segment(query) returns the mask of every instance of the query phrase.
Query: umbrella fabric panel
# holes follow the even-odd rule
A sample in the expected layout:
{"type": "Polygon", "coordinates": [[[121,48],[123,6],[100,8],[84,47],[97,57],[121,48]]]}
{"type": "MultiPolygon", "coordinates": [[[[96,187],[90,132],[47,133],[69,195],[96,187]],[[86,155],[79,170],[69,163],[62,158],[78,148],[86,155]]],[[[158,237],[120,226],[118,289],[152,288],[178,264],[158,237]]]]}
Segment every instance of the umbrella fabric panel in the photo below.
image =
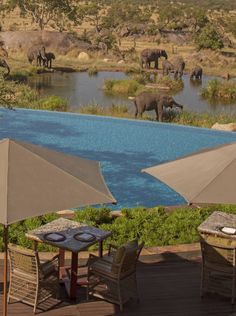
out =
{"type": "Polygon", "coordinates": [[[67,173],[72,175],[80,179],[81,181],[86,183],[92,187],[105,194],[110,195],[112,199],[113,197],[107,187],[100,171],[99,162],[74,156],[66,155],[62,153],[54,151],[35,145],[22,142],[18,142],[21,146],[27,149],[31,152],[37,155],[43,159],[63,170],[67,173]]]}
{"type": "Polygon", "coordinates": [[[157,178],[181,194],[188,202],[203,203],[231,203],[236,200],[236,195],[232,193],[234,186],[234,181],[236,174],[235,162],[236,154],[236,143],[230,144],[206,150],[166,163],[142,170],[157,178]]]}
{"type": "Polygon", "coordinates": [[[36,216],[66,208],[79,207],[96,204],[111,203],[116,201],[107,188],[100,173],[99,164],[93,161],[82,162],[85,173],[85,166],[91,179],[91,172],[94,172],[94,176],[101,178],[96,183],[96,187],[91,186],[91,184],[81,180],[78,176],[81,170],[77,170],[76,166],[80,166],[80,160],[76,162],[74,158],[70,164],[70,156],[60,154],[57,156],[57,152],[48,153],[44,152],[44,159],[39,155],[40,147],[37,154],[34,146],[33,152],[24,146],[13,141],[8,141],[8,148],[5,143],[0,143],[0,148],[4,147],[3,151],[5,163],[0,164],[1,174],[5,175],[0,180],[2,188],[7,183],[5,191],[1,191],[1,205],[0,222],[6,225],[26,218],[36,216]],[[67,172],[66,167],[63,169],[59,167],[68,164],[71,172],[67,172]],[[46,160],[46,156],[50,157],[50,161],[46,160]]]}

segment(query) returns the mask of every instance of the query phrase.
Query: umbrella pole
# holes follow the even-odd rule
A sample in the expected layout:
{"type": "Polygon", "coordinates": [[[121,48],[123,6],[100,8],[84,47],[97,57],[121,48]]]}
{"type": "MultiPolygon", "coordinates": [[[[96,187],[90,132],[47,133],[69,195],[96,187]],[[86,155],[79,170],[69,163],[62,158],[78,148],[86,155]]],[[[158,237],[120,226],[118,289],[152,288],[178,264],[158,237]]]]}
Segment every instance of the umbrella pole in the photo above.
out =
{"type": "Polygon", "coordinates": [[[3,308],[3,316],[6,316],[7,314],[7,281],[8,263],[8,226],[6,225],[4,225],[4,285],[3,308]]]}

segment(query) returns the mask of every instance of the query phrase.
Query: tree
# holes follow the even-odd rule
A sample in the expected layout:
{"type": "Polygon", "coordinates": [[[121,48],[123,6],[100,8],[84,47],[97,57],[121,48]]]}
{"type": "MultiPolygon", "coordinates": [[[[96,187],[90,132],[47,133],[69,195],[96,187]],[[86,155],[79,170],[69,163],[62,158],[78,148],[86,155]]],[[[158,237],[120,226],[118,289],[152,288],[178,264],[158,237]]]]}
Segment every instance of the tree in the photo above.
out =
{"type": "Polygon", "coordinates": [[[196,43],[198,49],[202,49],[207,48],[214,50],[216,50],[224,47],[223,42],[220,35],[216,30],[214,26],[215,25],[208,24],[203,28],[202,28],[200,32],[197,35],[195,39],[195,43],[196,43]]]}
{"type": "Polygon", "coordinates": [[[84,18],[87,21],[93,26],[94,26],[97,32],[99,32],[101,31],[101,27],[103,16],[104,18],[105,13],[101,4],[97,2],[91,2],[80,7],[79,11],[80,13],[84,18]]]}
{"type": "Polygon", "coordinates": [[[145,7],[143,11],[137,4],[132,2],[132,1],[123,3],[125,2],[124,1],[118,0],[119,1],[112,2],[111,6],[108,8],[106,16],[104,16],[103,21],[103,27],[108,28],[106,29],[114,28],[125,23],[127,23],[131,24],[148,22],[149,21],[151,16],[151,12],[146,8],[145,7]]]}
{"type": "Polygon", "coordinates": [[[76,8],[73,4],[73,0],[8,0],[8,9],[14,9],[17,5],[20,9],[20,12],[23,17],[27,14],[31,16],[33,21],[37,24],[42,31],[45,26],[49,24],[49,22],[54,22],[55,24],[59,23],[62,16],[66,16],[70,20],[76,21],[77,17],[76,12],[76,8]]]}

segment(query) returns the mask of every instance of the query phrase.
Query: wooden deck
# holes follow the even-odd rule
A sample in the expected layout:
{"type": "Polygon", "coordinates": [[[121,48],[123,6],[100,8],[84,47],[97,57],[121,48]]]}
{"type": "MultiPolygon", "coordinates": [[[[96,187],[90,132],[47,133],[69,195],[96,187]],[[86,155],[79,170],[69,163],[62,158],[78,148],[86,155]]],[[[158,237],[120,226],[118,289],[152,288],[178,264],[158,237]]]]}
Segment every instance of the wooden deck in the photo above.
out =
{"type": "MultiPolygon", "coordinates": [[[[48,300],[47,305],[42,306],[42,309],[47,311],[43,313],[39,311],[42,315],[49,316],[109,316],[113,315],[128,316],[214,316],[236,316],[236,307],[232,306],[229,299],[213,296],[201,299],[199,295],[200,276],[201,268],[200,260],[187,261],[179,259],[160,262],[154,257],[143,257],[138,265],[138,280],[140,296],[141,300],[139,304],[132,302],[127,303],[124,307],[124,311],[121,313],[118,307],[110,303],[98,300],[85,301],[85,288],[81,287],[78,290],[79,301],[73,303],[65,298],[64,286],[61,286],[61,300],[52,299],[48,300]]],[[[8,306],[8,315],[18,315],[22,316],[33,315],[33,308],[21,303],[13,303],[8,306]]],[[[0,283],[0,298],[2,301],[2,283],[0,283]]],[[[1,277],[0,281],[2,282],[2,264],[1,267],[1,277]]],[[[0,313],[2,313],[2,304],[0,304],[0,313]]]]}

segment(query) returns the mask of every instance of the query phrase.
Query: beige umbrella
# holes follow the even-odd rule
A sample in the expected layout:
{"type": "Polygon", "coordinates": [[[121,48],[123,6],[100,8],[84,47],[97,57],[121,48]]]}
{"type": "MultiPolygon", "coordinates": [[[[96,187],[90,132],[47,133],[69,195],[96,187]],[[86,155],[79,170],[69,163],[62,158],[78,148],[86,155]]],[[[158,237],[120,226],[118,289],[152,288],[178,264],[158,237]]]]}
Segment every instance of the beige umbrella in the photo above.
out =
{"type": "Polygon", "coordinates": [[[0,221],[4,226],[5,253],[4,272],[4,315],[7,314],[7,256],[8,230],[8,225],[23,219],[37,216],[54,211],[68,208],[107,203],[116,203],[116,201],[108,189],[100,171],[100,166],[98,162],[67,155],[38,146],[8,139],[4,139],[0,141],[0,221]]]}
{"type": "Polygon", "coordinates": [[[203,150],[173,161],[162,164],[141,170],[157,178],[182,195],[190,204],[193,203],[236,204],[236,193],[235,189],[236,177],[236,142],[219,146],[203,150]]]}

